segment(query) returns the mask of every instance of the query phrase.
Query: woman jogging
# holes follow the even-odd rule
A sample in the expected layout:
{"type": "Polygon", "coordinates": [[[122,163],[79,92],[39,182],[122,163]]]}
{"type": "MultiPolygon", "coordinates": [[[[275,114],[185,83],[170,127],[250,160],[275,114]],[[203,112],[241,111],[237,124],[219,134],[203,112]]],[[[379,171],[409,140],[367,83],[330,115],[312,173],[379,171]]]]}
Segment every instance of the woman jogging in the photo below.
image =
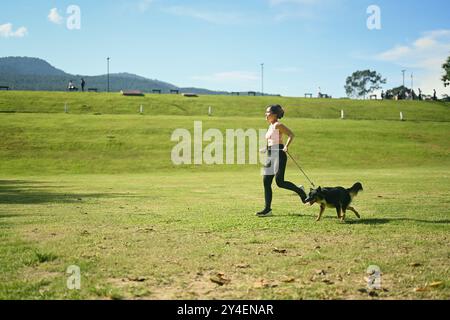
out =
{"type": "Polygon", "coordinates": [[[271,203],[272,205],[272,187],[273,179],[275,178],[278,187],[292,191],[298,194],[304,204],[307,197],[305,192],[303,186],[298,187],[292,183],[285,180],[285,172],[287,161],[287,156],[288,150],[294,138],[293,132],[279,121],[284,117],[284,109],[279,105],[271,105],[266,110],[266,119],[270,124],[266,137],[268,144],[267,148],[268,160],[264,170],[264,178],[263,178],[265,194],[265,209],[256,215],[260,217],[266,217],[271,216],[272,212],[271,203]],[[283,143],[283,138],[285,134],[288,138],[285,146],[283,143]]]}

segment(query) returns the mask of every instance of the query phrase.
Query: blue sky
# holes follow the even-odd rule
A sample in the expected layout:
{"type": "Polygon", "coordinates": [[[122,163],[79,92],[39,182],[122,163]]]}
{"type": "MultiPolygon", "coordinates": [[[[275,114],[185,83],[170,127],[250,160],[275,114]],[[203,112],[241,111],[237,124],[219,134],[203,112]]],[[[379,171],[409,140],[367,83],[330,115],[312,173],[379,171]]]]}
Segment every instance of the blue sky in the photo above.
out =
{"type": "Polygon", "coordinates": [[[442,72],[441,65],[450,54],[450,2],[445,0],[256,0],[194,0],[190,1],[170,0],[107,0],[86,1],[15,0],[3,2],[0,14],[0,56],[29,56],[42,58],[64,71],[77,74],[94,75],[106,73],[106,57],[111,56],[111,72],[128,72],[172,83],[179,86],[192,86],[232,91],[261,90],[261,63],[265,63],[265,92],[276,93],[288,96],[303,96],[304,92],[317,94],[318,89],[335,97],[345,96],[344,86],[346,77],[354,71],[367,68],[376,70],[389,80],[385,88],[402,85],[402,70],[406,69],[407,84],[411,84],[411,73],[414,73],[414,87],[420,87],[427,93],[436,88],[438,92],[450,94],[450,88],[444,89],[440,79],[442,72]],[[369,5],[377,5],[381,11],[381,30],[369,30],[367,25],[369,5]],[[81,11],[80,29],[69,30],[66,23],[69,16],[66,12],[69,5],[77,5],[81,11]]]}

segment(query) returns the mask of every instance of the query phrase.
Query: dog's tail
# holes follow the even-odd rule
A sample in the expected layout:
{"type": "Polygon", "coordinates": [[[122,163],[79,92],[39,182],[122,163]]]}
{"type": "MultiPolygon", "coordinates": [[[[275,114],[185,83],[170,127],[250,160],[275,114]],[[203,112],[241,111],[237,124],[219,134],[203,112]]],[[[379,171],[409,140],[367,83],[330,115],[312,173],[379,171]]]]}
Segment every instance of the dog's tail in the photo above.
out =
{"type": "Polygon", "coordinates": [[[356,195],[360,192],[363,191],[363,187],[361,183],[358,182],[354,184],[351,188],[347,189],[349,193],[356,195]]]}

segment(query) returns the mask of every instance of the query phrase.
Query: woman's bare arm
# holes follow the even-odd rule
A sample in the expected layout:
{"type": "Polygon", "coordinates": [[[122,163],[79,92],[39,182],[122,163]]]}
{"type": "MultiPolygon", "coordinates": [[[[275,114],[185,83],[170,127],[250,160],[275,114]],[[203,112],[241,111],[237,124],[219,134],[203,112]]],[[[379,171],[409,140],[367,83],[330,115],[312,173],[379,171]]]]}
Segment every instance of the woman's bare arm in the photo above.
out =
{"type": "Polygon", "coordinates": [[[289,147],[294,139],[295,137],[294,133],[287,127],[283,124],[279,123],[278,125],[277,123],[276,129],[279,130],[280,133],[288,136],[288,139],[285,146],[284,151],[287,152],[288,152],[289,147]]]}

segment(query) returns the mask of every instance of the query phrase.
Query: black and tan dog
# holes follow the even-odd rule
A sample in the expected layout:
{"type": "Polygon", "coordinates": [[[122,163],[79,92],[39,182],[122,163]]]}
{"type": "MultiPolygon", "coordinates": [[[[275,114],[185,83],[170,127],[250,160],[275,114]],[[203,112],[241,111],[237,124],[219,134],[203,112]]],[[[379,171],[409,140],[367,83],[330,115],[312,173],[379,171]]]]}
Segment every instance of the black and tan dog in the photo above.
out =
{"type": "Polygon", "coordinates": [[[360,182],[354,184],[351,188],[347,189],[342,187],[326,188],[322,188],[312,189],[307,199],[306,198],[306,203],[312,205],[315,203],[320,203],[320,212],[317,221],[320,221],[323,213],[327,207],[336,209],[338,218],[344,221],[345,219],[345,215],[347,210],[354,212],[359,220],[360,216],[359,213],[352,207],[350,205],[353,199],[357,196],[360,191],[363,191],[363,186],[360,182]]]}

